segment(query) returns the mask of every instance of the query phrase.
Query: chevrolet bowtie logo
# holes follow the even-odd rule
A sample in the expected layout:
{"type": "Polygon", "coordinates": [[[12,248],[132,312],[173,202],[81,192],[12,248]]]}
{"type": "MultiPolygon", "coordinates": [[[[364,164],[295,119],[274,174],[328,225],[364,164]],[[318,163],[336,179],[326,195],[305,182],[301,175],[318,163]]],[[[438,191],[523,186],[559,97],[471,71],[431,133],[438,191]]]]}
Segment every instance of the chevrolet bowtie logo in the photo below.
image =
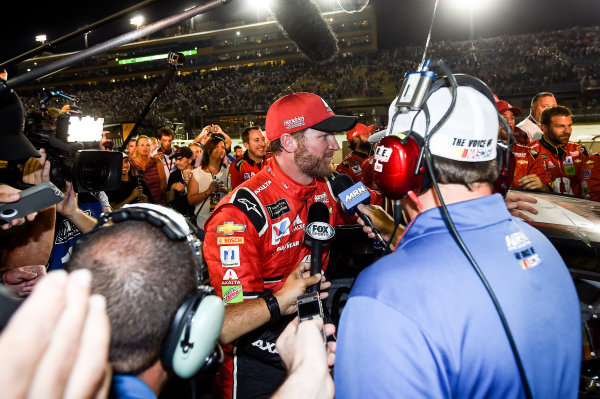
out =
{"type": "Polygon", "coordinates": [[[240,232],[244,232],[246,228],[246,225],[239,224],[235,224],[232,222],[227,222],[222,225],[219,225],[217,229],[217,233],[220,233],[226,235],[232,235],[235,233],[240,232]]]}

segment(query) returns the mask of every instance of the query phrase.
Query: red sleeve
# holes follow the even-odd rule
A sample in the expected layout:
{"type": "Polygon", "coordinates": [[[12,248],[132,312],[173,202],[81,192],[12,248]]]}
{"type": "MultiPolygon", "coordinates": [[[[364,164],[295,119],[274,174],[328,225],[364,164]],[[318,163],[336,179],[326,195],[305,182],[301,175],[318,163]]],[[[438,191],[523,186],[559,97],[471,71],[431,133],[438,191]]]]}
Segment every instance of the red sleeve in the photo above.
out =
{"type": "Polygon", "coordinates": [[[596,201],[600,201],[600,163],[595,160],[600,160],[597,156],[590,156],[590,160],[594,163],[586,164],[586,169],[589,169],[589,172],[584,172],[584,179],[587,173],[588,174],[587,183],[589,191],[589,200],[596,201]]]}
{"type": "Polygon", "coordinates": [[[261,244],[257,233],[252,223],[243,212],[233,205],[224,205],[217,209],[217,213],[212,215],[205,227],[206,234],[203,249],[211,284],[219,296],[223,298],[224,303],[234,303],[256,298],[263,290],[263,280],[261,264],[261,244]]]}
{"type": "Polygon", "coordinates": [[[237,168],[235,167],[237,163],[238,159],[237,159],[233,162],[232,162],[229,168],[230,179],[231,189],[232,191],[239,185],[244,182],[243,176],[237,168]]]}

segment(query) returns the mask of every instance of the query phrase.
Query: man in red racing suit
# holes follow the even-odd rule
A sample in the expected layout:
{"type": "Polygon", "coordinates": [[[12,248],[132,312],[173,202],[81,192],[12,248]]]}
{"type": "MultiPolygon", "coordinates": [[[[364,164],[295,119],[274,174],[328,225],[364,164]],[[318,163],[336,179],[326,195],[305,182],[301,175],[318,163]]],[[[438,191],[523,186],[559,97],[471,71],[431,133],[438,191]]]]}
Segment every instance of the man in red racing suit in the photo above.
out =
{"type": "MultiPolygon", "coordinates": [[[[302,243],[310,205],[316,202],[324,202],[330,210],[329,224],[333,226],[350,222],[334,198],[329,183],[323,176],[331,174],[333,154],[339,147],[332,132],[350,129],[356,122],[355,118],[336,116],[320,97],[309,93],[296,93],[285,96],[274,103],[267,114],[266,129],[274,153],[270,163],[251,179],[243,183],[220,202],[206,223],[204,248],[211,284],[226,304],[225,320],[220,339],[223,344],[234,343],[226,348],[227,357],[216,378],[214,398],[270,397],[284,380],[286,373],[275,347],[276,338],[296,313],[296,298],[305,292],[307,286],[323,281],[320,275],[308,277],[310,248],[302,243]]],[[[327,268],[327,251],[324,251],[323,270],[327,268]]]]}

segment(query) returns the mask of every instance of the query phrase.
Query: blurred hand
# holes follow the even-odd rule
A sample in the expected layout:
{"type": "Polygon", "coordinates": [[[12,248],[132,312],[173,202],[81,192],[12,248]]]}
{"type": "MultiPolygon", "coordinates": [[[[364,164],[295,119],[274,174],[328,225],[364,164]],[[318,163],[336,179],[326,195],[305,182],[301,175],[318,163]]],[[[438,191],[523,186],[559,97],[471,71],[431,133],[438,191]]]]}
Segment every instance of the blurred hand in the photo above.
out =
{"type": "Polygon", "coordinates": [[[518,181],[519,187],[528,190],[545,191],[549,191],[549,188],[543,183],[538,175],[534,174],[531,174],[520,177],[518,181]]]}
{"type": "Polygon", "coordinates": [[[45,149],[41,148],[38,152],[41,154],[40,158],[30,157],[26,162],[24,166],[23,173],[23,182],[27,184],[34,184],[34,185],[50,181],[50,162],[46,158],[47,154],[45,149]]]}
{"type": "Polygon", "coordinates": [[[4,284],[10,289],[22,297],[27,296],[32,292],[34,286],[39,282],[42,277],[46,275],[46,269],[44,265],[35,265],[31,266],[25,266],[9,270],[4,273],[2,277],[4,284]]]}
{"type": "Polygon", "coordinates": [[[158,152],[154,155],[153,156],[154,159],[161,159],[161,160],[163,159],[165,154],[162,152],[160,151],[158,152]]]}
{"type": "Polygon", "coordinates": [[[3,398],[83,398],[106,397],[110,375],[108,356],[110,330],[104,297],[97,295],[90,295],[91,273],[87,270],[79,270],[68,275],[63,269],[49,273],[36,287],[31,295],[14,314],[0,337],[0,386],[9,387],[3,390],[3,398]]]}
{"type": "Polygon", "coordinates": [[[73,187],[72,182],[66,181],[65,198],[55,206],[57,206],[57,211],[61,213],[63,216],[68,217],[73,215],[77,212],[78,208],[77,194],[74,191],[73,187]]]}
{"type": "MultiPolygon", "coordinates": [[[[5,184],[0,184],[0,203],[10,203],[17,202],[20,198],[20,190],[5,184]]],[[[33,213],[28,215],[24,218],[17,218],[10,221],[10,223],[0,224],[0,228],[3,230],[7,230],[12,227],[18,225],[25,223],[25,219],[29,221],[33,221],[38,212],[33,213]]]]}
{"type": "Polygon", "coordinates": [[[534,198],[526,195],[518,194],[511,194],[506,195],[505,199],[505,203],[511,215],[522,219],[528,222],[533,222],[533,220],[530,216],[520,211],[525,211],[535,215],[539,211],[526,203],[537,203],[537,200],[534,198]]]}
{"type": "Polygon", "coordinates": [[[323,325],[323,320],[319,317],[301,322],[300,323],[297,316],[293,321],[289,323],[276,341],[276,347],[288,372],[288,378],[274,396],[275,398],[292,397],[313,398],[334,398],[334,385],[329,368],[333,366],[335,360],[336,342],[330,342],[324,345],[322,331],[324,327],[327,336],[335,334],[335,326],[331,324],[323,325]]]}
{"type": "Polygon", "coordinates": [[[179,182],[172,184],[172,188],[177,191],[180,192],[185,190],[185,185],[183,183],[179,182]]]}

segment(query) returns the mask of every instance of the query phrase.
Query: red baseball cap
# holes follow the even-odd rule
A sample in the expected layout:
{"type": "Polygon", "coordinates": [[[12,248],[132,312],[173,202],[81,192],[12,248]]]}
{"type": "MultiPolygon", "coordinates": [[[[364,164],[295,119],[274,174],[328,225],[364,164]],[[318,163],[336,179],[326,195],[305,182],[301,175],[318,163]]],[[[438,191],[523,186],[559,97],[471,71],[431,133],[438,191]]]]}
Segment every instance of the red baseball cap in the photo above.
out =
{"type": "Polygon", "coordinates": [[[352,141],[355,137],[373,132],[374,131],[376,127],[375,125],[371,125],[367,126],[361,123],[357,123],[356,126],[347,132],[347,141],[352,141]]]}
{"type": "Polygon", "coordinates": [[[266,120],[266,133],[269,141],[273,141],[279,138],[285,133],[291,134],[309,128],[326,132],[336,132],[345,131],[355,126],[358,118],[353,116],[336,115],[325,101],[317,95],[305,92],[299,92],[290,94],[280,98],[268,109],[266,120]]]}
{"type": "Polygon", "coordinates": [[[496,106],[499,113],[501,114],[509,110],[516,116],[518,116],[522,114],[522,110],[518,107],[511,106],[508,102],[500,100],[496,102],[496,106]]]}

